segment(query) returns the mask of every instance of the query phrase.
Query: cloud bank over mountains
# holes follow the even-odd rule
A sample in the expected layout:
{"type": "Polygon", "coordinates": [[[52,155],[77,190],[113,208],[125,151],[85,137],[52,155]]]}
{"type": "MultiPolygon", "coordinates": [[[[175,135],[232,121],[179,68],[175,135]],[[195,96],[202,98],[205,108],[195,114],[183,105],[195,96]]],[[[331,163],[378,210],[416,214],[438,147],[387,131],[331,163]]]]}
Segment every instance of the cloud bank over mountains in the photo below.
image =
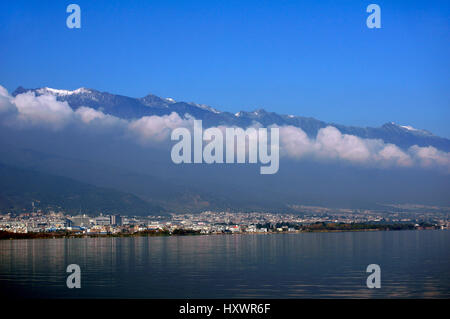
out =
{"type": "Polygon", "coordinates": [[[58,101],[54,95],[41,95],[37,96],[32,92],[28,92],[20,94],[15,97],[9,95],[6,89],[0,86],[0,123],[13,129],[40,128],[57,132],[66,129],[85,129],[96,130],[100,132],[110,131],[113,134],[132,137],[143,143],[156,142],[163,142],[168,140],[171,130],[178,127],[192,127],[193,119],[183,119],[176,113],[160,116],[147,116],[133,120],[128,120],[107,114],[89,107],[80,107],[75,110],[72,109],[67,102],[58,101]]]}
{"type": "MultiPolygon", "coordinates": [[[[132,119],[126,119],[105,113],[100,110],[85,106],[74,109],[65,101],[59,101],[55,95],[49,94],[37,95],[33,92],[25,92],[14,96],[10,95],[4,87],[0,86],[0,125],[12,130],[40,129],[49,131],[59,134],[67,130],[86,130],[96,134],[109,134],[115,138],[123,138],[128,141],[146,147],[146,145],[161,146],[171,145],[170,134],[173,129],[180,127],[193,128],[194,116],[186,114],[182,117],[174,112],[169,114],[145,116],[132,119]]],[[[446,174],[450,174],[450,153],[438,149],[432,146],[422,146],[414,145],[405,149],[391,143],[387,143],[380,139],[371,139],[343,133],[337,128],[333,126],[328,126],[319,129],[315,137],[311,137],[299,127],[288,125],[270,125],[280,127],[280,153],[282,157],[296,161],[304,159],[311,159],[322,162],[339,161],[355,165],[382,168],[402,167],[436,169],[446,174]]],[[[263,125],[255,121],[253,128],[263,125]]],[[[217,128],[224,129],[223,125],[217,128]]]]}
{"type": "Polygon", "coordinates": [[[280,128],[281,153],[290,158],[299,159],[306,157],[311,157],[321,160],[341,160],[360,165],[367,165],[379,167],[411,167],[434,168],[440,169],[447,173],[450,173],[450,153],[441,151],[432,146],[422,147],[415,145],[403,150],[394,144],[386,143],[378,139],[366,139],[347,134],[342,134],[337,128],[330,126],[320,129],[315,139],[310,139],[302,129],[290,126],[285,126],[280,128]]]}

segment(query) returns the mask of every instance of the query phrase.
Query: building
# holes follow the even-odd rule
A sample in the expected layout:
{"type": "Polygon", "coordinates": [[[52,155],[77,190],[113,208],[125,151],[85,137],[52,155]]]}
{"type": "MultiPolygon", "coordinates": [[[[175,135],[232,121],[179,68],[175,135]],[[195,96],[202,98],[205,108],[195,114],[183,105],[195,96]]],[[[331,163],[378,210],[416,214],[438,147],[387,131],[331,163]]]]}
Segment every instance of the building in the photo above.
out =
{"type": "Polygon", "coordinates": [[[111,215],[110,218],[110,224],[114,226],[122,226],[122,219],[120,215],[118,214],[114,215],[111,215]]]}
{"type": "Polygon", "coordinates": [[[80,215],[74,216],[70,218],[73,224],[71,225],[73,226],[86,227],[90,226],[90,217],[84,214],[82,215],[80,215]]]}
{"type": "Polygon", "coordinates": [[[95,224],[98,225],[102,226],[109,225],[111,224],[111,220],[110,217],[104,216],[100,216],[95,218],[95,224]]]}

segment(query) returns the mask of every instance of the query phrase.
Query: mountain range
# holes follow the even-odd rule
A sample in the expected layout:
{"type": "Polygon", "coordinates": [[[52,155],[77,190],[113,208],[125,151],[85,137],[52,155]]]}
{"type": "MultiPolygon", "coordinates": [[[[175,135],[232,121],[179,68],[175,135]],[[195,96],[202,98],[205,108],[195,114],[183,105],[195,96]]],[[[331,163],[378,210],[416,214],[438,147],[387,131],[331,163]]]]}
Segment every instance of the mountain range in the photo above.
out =
{"type": "Polygon", "coordinates": [[[331,125],[337,128],[342,133],[370,139],[380,139],[387,143],[392,143],[404,149],[414,145],[423,146],[432,146],[450,153],[450,139],[437,136],[426,130],[418,129],[412,127],[389,122],[379,127],[357,127],[325,122],[309,117],[279,114],[261,109],[250,111],[241,111],[234,114],[227,112],[220,111],[210,106],[189,102],[177,102],[170,98],[163,98],[150,94],[141,98],[135,98],[98,91],[93,89],[81,88],[72,91],[49,88],[26,89],[19,86],[11,95],[15,96],[27,92],[34,92],[37,96],[46,94],[55,95],[57,100],[66,102],[74,109],[86,106],[123,119],[131,119],[155,115],[167,115],[174,112],[183,117],[188,114],[203,121],[203,125],[207,127],[220,125],[229,126],[247,127],[257,122],[265,126],[276,125],[281,126],[288,125],[301,128],[309,137],[315,137],[320,129],[331,125]]]}
{"type": "MultiPolygon", "coordinates": [[[[293,211],[292,207],[304,205],[351,208],[383,208],[386,203],[414,203],[450,206],[450,182],[448,175],[418,167],[404,168],[377,167],[350,165],[344,161],[318,161],[308,158],[297,161],[283,158],[278,174],[263,177],[255,165],[175,165],[170,159],[170,149],[144,146],[126,139],[116,138],[114,134],[92,134],[88,131],[67,129],[59,131],[45,130],[31,126],[23,129],[0,125],[0,178],[0,209],[21,210],[30,206],[31,201],[39,201],[44,205],[54,207],[59,206],[69,211],[82,211],[94,214],[116,212],[126,215],[143,215],[173,212],[198,212],[208,210],[249,211],[261,210],[274,212],[293,211]]],[[[423,130],[390,122],[378,127],[354,127],[331,123],[308,117],[280,114],[259,109],[254,111],[224,112],[210,106],[189,102],[180,102],[150,94],[142,98],[133,98],[81,87],[73,91],[48,88],[26,89],[19,87],[13,92],[13,96],[32,91],[36,95],[53,95],[59,101],[66,102],[74,110],[85,106],[119,118],[130,120],[154,115],[159,116],[177,113],[181,118],[189,115],[202,120],[204,127],[220,125],[246,127],[259,123],[264,126],[274,125],[299,127],[313,140],[321,129],[331,125],[337,128],[340,132],[368,139],[380,139],[406,149],[413,145],[434,147],[442,151],[450,152],[450,140],[423,130]]]]}

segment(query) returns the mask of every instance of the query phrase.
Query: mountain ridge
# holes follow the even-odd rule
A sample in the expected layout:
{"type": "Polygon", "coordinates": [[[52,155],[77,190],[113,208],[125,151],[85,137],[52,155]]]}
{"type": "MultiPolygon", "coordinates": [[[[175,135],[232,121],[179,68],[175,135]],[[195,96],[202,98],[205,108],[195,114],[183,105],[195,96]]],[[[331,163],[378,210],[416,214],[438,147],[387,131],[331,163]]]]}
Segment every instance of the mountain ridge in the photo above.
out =
{"type": "Polygon", "coordinates": [[[145,116],[159,116],[168,115],[174,112],[183,117],[188,114],[203,121],[203,126],[208,127],[221,125],[230,126],[247,127],[258,122],[264,126],[277,125],[281,126],[288,125],[301,128],[310,138],[314,138],[320,129],[329,126],[334,126],[344,134],[348,134],[370,139],[380,139],[387,143],[391,143],[405,149],[415,145],[422,146],[432,146],[444,151],[450,152],[450,139],[437,136],[428,131],[414,128],[410,126],[397,124],[389,121],[380,127],[358,127],[326,122],[310,117],[280,114],[267,111],[261,108],[253,111],[240,111],[234,114],[216,109],[207,105],[190,102],[179,102],[169,98],[161,98],[151,93],[139,99],[83,87],[72,91],[49,88],[26,89],[19,86],[11,95],[15,96],[28,92],[33,92],[37,95],[50,94],[56,96],[57,100],[67,102],[74,110],[84,105],[108,114],[125,119],[133,119],[145,116]]]}

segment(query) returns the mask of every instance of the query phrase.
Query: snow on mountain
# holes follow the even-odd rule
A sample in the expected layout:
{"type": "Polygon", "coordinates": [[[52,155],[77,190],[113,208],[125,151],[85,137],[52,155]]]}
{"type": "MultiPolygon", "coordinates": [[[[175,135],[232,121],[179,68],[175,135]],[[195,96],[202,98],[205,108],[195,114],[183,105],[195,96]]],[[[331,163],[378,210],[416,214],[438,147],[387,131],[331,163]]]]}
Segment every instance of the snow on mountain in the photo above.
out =
{"type": "Polygon", "coordinates": [[[176,101],[174,99],[170,98],[165,98],[166,101],[170,103],[176,103],[176,101]]]}
{"type": "Polygon", "coordinates": [[[414,145],[425,146],[432,146],[445,151],[450,152],[450,140],[436,136],[428,131],[415,128],[409,125],[399,125],[393,122],[386,123],[380,127],[356,127],[324,122],[313,118],[290,115],[283,115],[259,109],[250,112],[241,111],[234,114],[227,112],[220,111],[208,105],[194,103],[178,102],[171,98],[163,98],[150,94],[142,98],[135,98],[112,94],[107,92],[101,92],[93,89],[81,88],[72,91],[49,88],[27,89],[20,87],[12,93],[13,96],[30,91],[38,95],[49,94],[56,96],[58,100],[67,102],[72,108],[76,109],[82,106],[87,106],[111,115],[126,119],[132,119],[154,115],[161,116],[175,112],[182,117],[189,115],[202,120],[204,126],[213,126],[224,125],[246,127],[258,123],[264,126],[277,125],[289,125],[301,128],[309,137],[315,138],[319,130],[328,126],[334,126],[342,133],[370,139],[380,139],[387,143],[392,143],[404,149],[414,145]]]}
{"type": "Polygon", "coordinates": [[[418,129],[414,128],[411,126],[402,126],[402,125],[400,126],[408,130],[413,131],[420,131],[418,129]]]}
{"type": "Polygon", "coordinates": [[[76,94],[84,94],[91,93],[91,90],[82,87],[72,91],[68,90],[57,89],[46,87],[43,88],[37,89],[36,92],[42,95],[49,94],[53,95],[64,96],[76,94]]]}
{"type": "Polygon", "coordinates": [[[430,132],[426,130],[420,129],[415,128],[409,125],[401,125],[394,122],[390,122],[389,124],[399,129],[412,134],[419,135],[423,135],[432,136],[434,135],[430,132]]]}
{"type": "Polygon", "coordinates": [[[220,114],[221,112],[214,108],[204,104],[202,104],[192,103],[194,102],[190,103],[189,104],[202,109],[212,112],[216,114],[220,114]]]}

